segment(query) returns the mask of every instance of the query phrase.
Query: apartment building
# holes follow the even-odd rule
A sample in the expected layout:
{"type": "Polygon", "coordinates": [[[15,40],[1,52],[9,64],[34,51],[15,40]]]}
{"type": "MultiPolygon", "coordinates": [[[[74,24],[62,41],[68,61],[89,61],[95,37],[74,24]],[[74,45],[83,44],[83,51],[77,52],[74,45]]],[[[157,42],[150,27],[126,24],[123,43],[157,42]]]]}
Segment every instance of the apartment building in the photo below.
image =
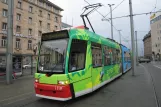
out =
{"type": "Polygon", "coordinates": [[[144,45],[144,57],[147,58],[152,59],[152,49],[151,36],[151,30],[149,33],[145,35],[143,39],[144,45]]]}
{"type": "MultiPolygon", "coordinates": [[[[61,20],[62,16],[61,15],[61,11],[63,11],[63,9],[47,0],[14,0],[14,9],[13,28],[13,52],[14,56],[20,57],[26,59],[24,60],[29,60],[24,56],[34,55],[37,51],[37,45],[41,38],[41,34],[43,33],[50,32],[52,31],[61,29],[61,20]]],[[[4,56],[6,52],[7,34],[7,25],[8,5],[8,0],[0,0],[0,47],[0,62],[4,61],[5,60],[5,56],[2,57],[3,54],[4,56]]]]}
{"type": "Polygon", "coordinates": [[[150,26],[151,24],[151,33],[152,47],[152,53],[154,58],[156,59],[160,59],[161,53],[161,12],[160,12],[153,14],[151,17],[150,26]]]}

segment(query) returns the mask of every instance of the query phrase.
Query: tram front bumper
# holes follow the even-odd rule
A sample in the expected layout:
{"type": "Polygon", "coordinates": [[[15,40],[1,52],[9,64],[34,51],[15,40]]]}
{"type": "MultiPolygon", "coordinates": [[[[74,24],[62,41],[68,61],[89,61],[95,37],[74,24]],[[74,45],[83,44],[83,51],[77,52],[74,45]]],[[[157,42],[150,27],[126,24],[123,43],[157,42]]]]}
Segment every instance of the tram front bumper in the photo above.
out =
{"type": "Polygon", "coordinates": [[[39,97],[49,99],[62,101],[66,101],[72,99],[72,93],[71,95],[70,85],[52,85],[46,84],[36,83],[35,81],[35,88],[36,96],[39,97]]]}

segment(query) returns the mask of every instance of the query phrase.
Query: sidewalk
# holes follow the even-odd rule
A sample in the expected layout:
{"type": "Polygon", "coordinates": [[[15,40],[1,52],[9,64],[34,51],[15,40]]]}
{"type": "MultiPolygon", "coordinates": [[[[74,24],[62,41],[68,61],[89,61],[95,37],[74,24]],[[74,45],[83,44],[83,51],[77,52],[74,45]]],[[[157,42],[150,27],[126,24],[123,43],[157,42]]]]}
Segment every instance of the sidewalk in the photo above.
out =
{"type": "MultiPolygon", "coordinates": [[[[141,66],[138,66],[136,70],[134,78],[131,71],[127,73],[115,81],[105,86],[93,93],[86,96],[81,97],[74,100],[69,101],[68,104],[69,107],[83,107],[81,106],[88,107],[156,107],[156,104],[153,90],[150,77],[147,71],[141,66]]],[[[35,100],[33,103],[29,102],[30,99],[34,99],[35,98],[34,89],[34,84],[33,86],[34,78],[32,77],[28,77],[30,78],[25,78],[18,80],[15,81],[14,84],[8,85],[1,84],[0,87],[0,106],[6,105],[11,106],[21,104],[19,103],[23,104],[27,102],[29,105],[24,106],[26,107],[36,107],[36,105],[40,105],[40,101],[35,100]],[[20,100],[23,99],[23,101],[20,100]]],[[[47,107],[53,106],[57,103],[55,101],[49,100],[49,104],[48,102],[44,104],[42,99],[41,105],[47,107]]],[[[47,101],[48,101],[48,100],[44,100],[47,101]]]]}

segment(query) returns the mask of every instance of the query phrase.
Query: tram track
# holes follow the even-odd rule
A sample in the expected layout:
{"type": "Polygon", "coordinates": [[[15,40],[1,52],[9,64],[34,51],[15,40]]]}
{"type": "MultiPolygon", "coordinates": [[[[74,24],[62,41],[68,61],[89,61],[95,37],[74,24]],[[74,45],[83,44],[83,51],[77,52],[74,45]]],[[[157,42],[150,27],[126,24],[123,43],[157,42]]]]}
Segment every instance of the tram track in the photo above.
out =
{"type": "Polygon", "coordinates": [[[140,64],[144,69],[146,71],[147,71],[150,77],[153,90],[156,104],[156,107],[160,107],[160,104],[159,100],[155,86],[153,76],[152,75],[149,71],[144,65],[140,64]]]}

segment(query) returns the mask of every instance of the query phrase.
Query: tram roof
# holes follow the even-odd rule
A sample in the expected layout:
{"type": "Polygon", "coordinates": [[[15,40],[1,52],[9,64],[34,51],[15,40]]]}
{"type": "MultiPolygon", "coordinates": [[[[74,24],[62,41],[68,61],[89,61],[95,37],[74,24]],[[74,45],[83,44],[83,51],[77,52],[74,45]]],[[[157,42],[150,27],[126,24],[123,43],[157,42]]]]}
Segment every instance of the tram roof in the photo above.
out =
{"type": "Polygon", "coordinates": [[[81,29],[73,28],[75,29],[70,29],[69,32],[69,36],[72,38],[76,39],[87,40],[101,44],[114,48],[119,49],[120,47],[119,43],[118,43],[113,40],[106,38],[103,37],[97,34],[85,29],[81,29]]]}

